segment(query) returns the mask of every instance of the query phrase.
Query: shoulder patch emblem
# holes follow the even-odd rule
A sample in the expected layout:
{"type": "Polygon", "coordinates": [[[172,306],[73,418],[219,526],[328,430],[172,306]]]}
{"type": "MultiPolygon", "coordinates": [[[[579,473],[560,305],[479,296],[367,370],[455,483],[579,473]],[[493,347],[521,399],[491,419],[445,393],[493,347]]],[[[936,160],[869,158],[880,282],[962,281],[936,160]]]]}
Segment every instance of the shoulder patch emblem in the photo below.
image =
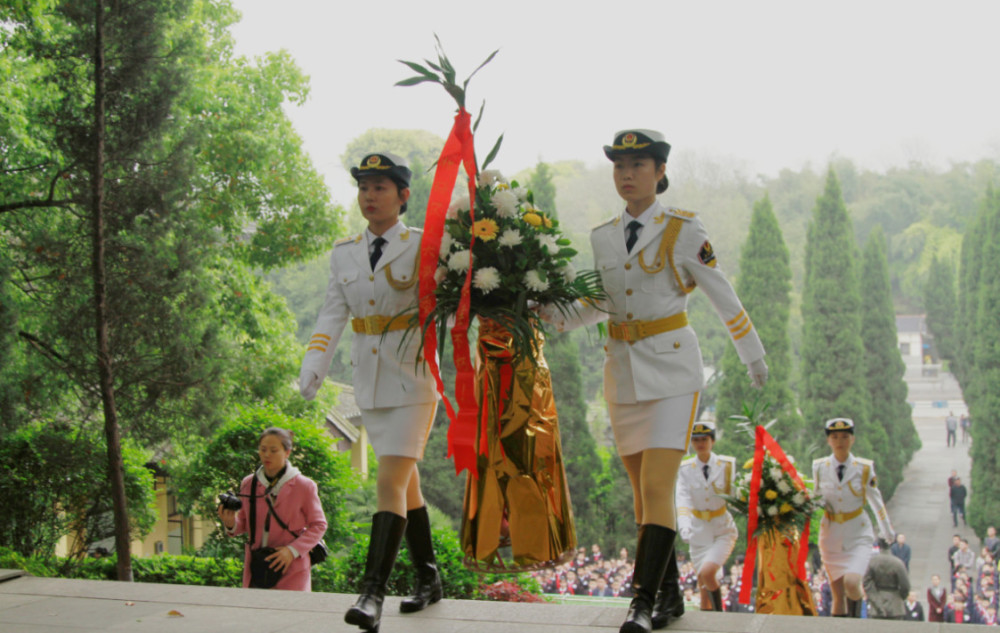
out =
{"type": "Polygon", "coordinates": [[[351,237],[347,237],[336,241],[334,245],[334,247],[340,246],[345,244],[350,243],[355,241],[355,238],[351,237]]]}
{"type": "Polygon", "coordinates": [[[592,231],[595,231],[603,227],[608,225],[617,226],[621,219],[621,216],[615,216],[604,221],[597,225],[592,228],[592,231]]]}
{"type": "Polygon", "coordinates": [[[399,235],[399,239],[404,242],[408,241],[408,240],[410,236],[410,231],[408,230],[399,235]]]}
{"type": "Polygon", "coordinates": [[[696,217],[696,213],[690,211],[674,208],[670,208],[669,211],[671,214],[687,219],[692,219],[696,217]]]}
{"type": "Polygon", "coordinates": [[[699,259],[704,266],[715,267],[717,264],[717,260],[710,242],[707,239],[702,245],[699,251],[699,259]]]}

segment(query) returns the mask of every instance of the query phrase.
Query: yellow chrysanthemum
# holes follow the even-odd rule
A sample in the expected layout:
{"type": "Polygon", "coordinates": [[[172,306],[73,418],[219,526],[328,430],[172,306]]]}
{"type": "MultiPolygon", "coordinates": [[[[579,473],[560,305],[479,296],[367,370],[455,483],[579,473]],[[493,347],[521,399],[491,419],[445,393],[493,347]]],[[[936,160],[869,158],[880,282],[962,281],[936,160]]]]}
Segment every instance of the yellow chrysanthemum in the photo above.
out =
{"type": "Polygon", "coordinates": [[[494,220],[487,218],[475,222],[473,226],[473,233],[475,234],[476,238],[485,241],[490,241],[496,238],[499,230],[498,224],[494,220]]]}
{"type": "Polygon", "coordinates": [[[549,217],[545,217],[547,216],[542,216],[543,222],[546,228],[552,228],[553,224],[549,217]]]}
{"type": "Polygon", "coordinates": [[[525,222],[535,227],[541,226],[543,222],[541,216],[535,213],[528,212],[522,216],[525,222]]]}
{"type": "Polygon", "coordinates": [[[793,507],[788,502],[784,503],[780,506],[779,511],[782,514],[786,514],[792,511],[793,507]]]}
{"type": "Polygon", "coordinates": [[[778,495],[777,491],[768,489],[764,495],[767,500],[772,500],[772,501],[778,497],[778,495]]]}
{"type": "Polygon", "coordinates": [[[495,185],[495,190],[498,191],[508,190],[511,188],[510,187],[507,183],[499,182],[495,185]]]}
{"type": "Polygon", "coordinates": [[[754,459],[750,458],[743,464],[742,468],[745,469],[750,469],[753,467],[754,459]]]}

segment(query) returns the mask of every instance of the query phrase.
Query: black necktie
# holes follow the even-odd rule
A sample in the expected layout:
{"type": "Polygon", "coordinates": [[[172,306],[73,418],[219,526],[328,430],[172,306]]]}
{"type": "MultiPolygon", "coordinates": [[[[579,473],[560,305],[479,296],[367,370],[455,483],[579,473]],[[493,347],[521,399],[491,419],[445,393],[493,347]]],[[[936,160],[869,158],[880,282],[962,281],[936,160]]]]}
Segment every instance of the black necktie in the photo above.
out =
{"type": "Polygon", "coordinates": [[[379,235],[373,242],[374,249],[370,256],[370,264],[373,271],[382,254],[382,247],[387,241],[379,235]]]}
{"type": "Polygon", "coordinates": [[[638,237],[638,231],[644,226],[639,221],[633,220],[626,226],[629,233],[626,240],[626,247],[628,252],[630,253],[638,237]]]}
{"type": "Polygon", "coordinates": [[[702,466],[702,470],[704,477],[706,481],[709,479],[709,475],[710,467],[708,464],[706,464],[702,466]]]}
{"type": "Polygon", "coordinates": [[[845,467],[845,464],[841,464],[837,466],[837,473],[838,481],[842,481],[843,479],[843,475],[845,467]]]}

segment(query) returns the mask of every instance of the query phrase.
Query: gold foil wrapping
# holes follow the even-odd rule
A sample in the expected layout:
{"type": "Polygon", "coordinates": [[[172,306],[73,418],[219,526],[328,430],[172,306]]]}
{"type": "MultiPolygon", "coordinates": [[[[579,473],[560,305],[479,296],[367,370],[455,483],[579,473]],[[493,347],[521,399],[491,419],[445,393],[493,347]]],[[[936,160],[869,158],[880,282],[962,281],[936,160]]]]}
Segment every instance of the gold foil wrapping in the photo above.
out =
{"type": "Polygon", "coordinates": [[[817,616],[817,611],[810,588],[805,581],[798,578],[795,574],[800,544],[799,538],[792,539],[773,528],[760,536],[757,543],[757,589],[756,612],[766,614],[817,616]]]}
{"type": "Polygon", "coordinates": [[[476,570],[494,572],[515,572],[541,568],[569,560],[575,554],[576,538],[560,443],[558,420],[549,371],[542,352],[543,338],[539,331],[534,364],[528,359],[512,365],[512,342],[509,333],[495,322],[481,320],[479,334],[477,384],[481,415],[477,433],[477,477],[467,477],[461,539],[466,565],[476,570]],[[500,557],[500,549],[510,547],[510,561],[500,557]]]}

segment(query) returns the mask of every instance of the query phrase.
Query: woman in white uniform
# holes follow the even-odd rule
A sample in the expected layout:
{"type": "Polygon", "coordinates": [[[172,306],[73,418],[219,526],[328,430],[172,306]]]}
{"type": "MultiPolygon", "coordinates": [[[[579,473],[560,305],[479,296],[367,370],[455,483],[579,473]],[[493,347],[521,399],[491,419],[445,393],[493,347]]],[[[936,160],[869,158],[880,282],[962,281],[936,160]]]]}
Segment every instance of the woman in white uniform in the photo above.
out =
{"type": "Polygon", "coordinates": [[[832,418],[825,423],[827,442],[834,454],[813,461],[813,477],[816,492],[821,496],[825,506],[825,512],[821,522],[818,545],[831,587],[832,597],[832,615],[843,617],[860,617],[863,577],[873,553],[874,534],[871,522],[863,509],[866,503],[870,506],[876,518],[881,536],[888,542],[894,541],[894,533],[877,482],[872,461],[855,457],[851,452],[854,441],[854,422],[847,418],[832,418]]]}
{"type": "Polygon", "coordinates": [[[350,322],[354,335],[351,352],[355,398],[362,413],[362,420],[379,461],[377,485],[377,513],[373,516],[371,538],[360,596],[344,620],[367,630],[378,629],[387,582],[405,532],[418,580],[415,595],[401,603],[401,612],[418,611],[442,598],[442,589],[433,549],[429,521],[420,486],[417,461],[421,459],[438,402],[433,379],[418,354],[418,344],[414,337],[401,346],[411,313],[417,308],[417,275],[421,231],[404,226],[398,217],[406,210],[411,172],[401,157],[386,152],[368,153],[351,173],[358,183],[358,204],[369,225],[362,234],[336,242],[331,255],[330,277],[325,300],[302,364],[299,388],[304,398],[312,399],[324,380],[343,329],[350,322]]]}
{"type": "Polygon", "coordinates": [[[678,476],[676,496],[678,531],[681,538],[689,544],[692,561],[697,571],[702,610],[723,611],[719,580],[722,576],[722,567],[734,548],[738,535],[737,527],[722,495],[731,495],[735,466],[735,457],[718,455],[713,452],[716,435],[715,423],[699,420],[692,429],[691,443],[696,455],[683,461],[678,476]]]}
{"type": "Polygon", "coordinates": [[[593,230],[591,240],[595,259],[608,299],[600,305],[582,305],[572,314],[561,314],[550,306],[543,306],[541,316],[563,330],[610,319],[604,369],[604,389],[618,450],[630,478],[639,533],[633,583],[634,595],[622,633],[644,632],[665,626],[684,611],[673,547],[676,524],[674,494],[678,468],[686,450],[703,383],[702,360],[696,334],[688,324],[686,312],[687,296],[698,285],[706,292],[727,329],[755,385],[762,386],[768,374],[762,344],[741,303],[720,269],[701,221],[694,212],[662,206],[655,197],[667,189],[666,162],[670,147],[659,132],[635,128],[618,132],[612,145],[603,147],[606,157],[614,163],[614,184],[626,207],[593,230]]]}

